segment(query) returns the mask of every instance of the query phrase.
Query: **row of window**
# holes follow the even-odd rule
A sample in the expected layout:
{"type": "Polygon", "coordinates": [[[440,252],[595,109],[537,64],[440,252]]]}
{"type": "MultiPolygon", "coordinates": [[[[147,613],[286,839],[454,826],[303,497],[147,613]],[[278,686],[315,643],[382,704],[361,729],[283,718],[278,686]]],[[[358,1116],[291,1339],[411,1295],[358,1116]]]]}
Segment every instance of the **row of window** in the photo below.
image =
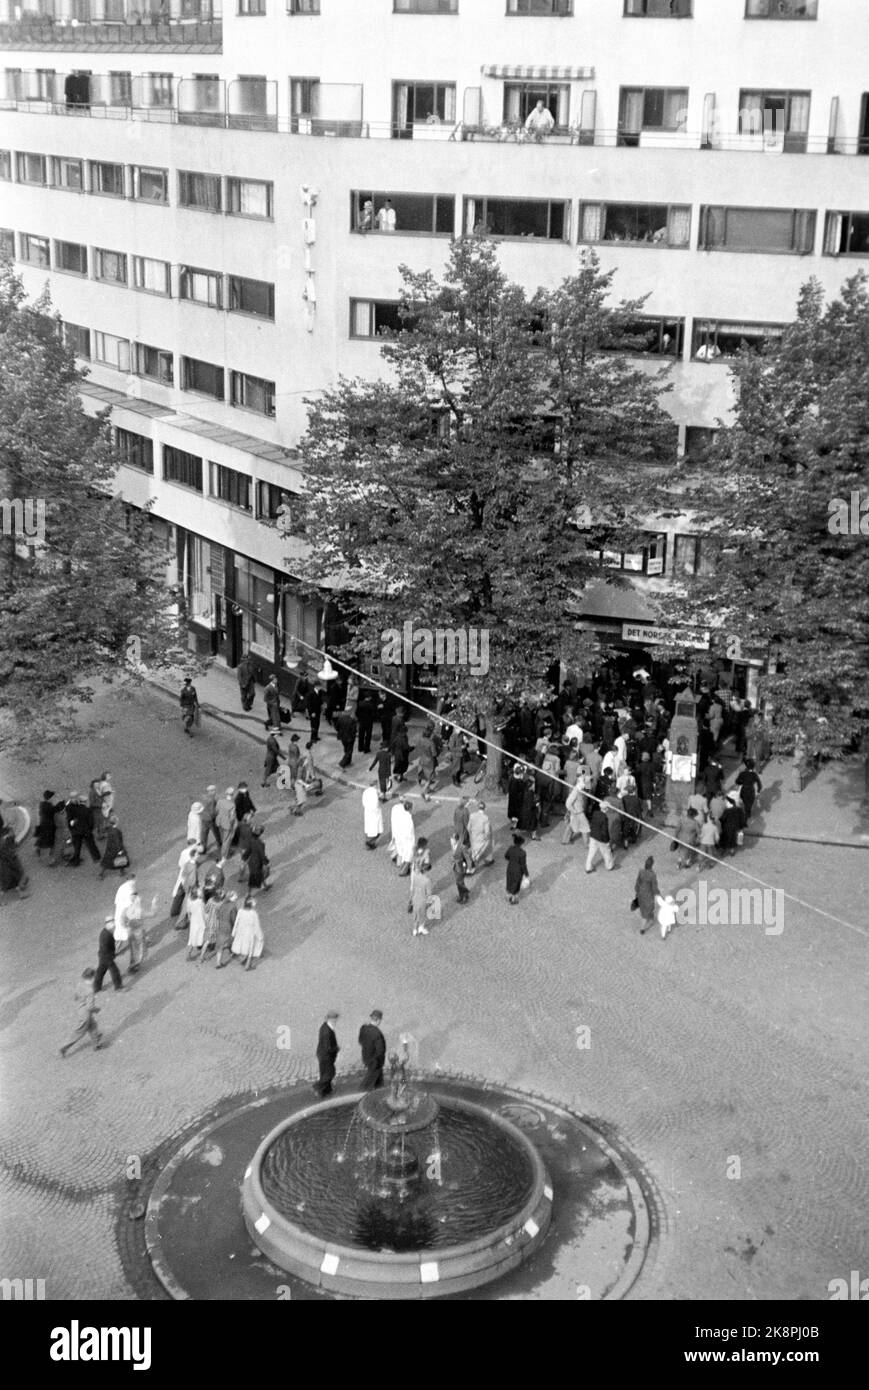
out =
{"type": "MultiPolygon", "coordinates": [[[[277,524],[288,534],[299,533],[292,494],[274,484],[260,480],[256,481],[247,474],[207,460],[173,446],[162,445],[162,476],[164,480],[202,493],[204,480],[208,477],[208,495],[254,516],[254,499],[256,504],[255,518],[267,524],[277,524]]],[[[133,431],[116,427],[114,433],[116,446],[123,464],[153,476],[155,472],[155,453],[153,440],[133,431]]]]}
{"type": "MultiPolygon", "coordinates": [[[[818,13],[818,0],[745,0],[745,19],[815,20],[818,13]]],[[[629,17],[691,18],[693,13],[693,0],[623,0],[623,15],[629,17]]],[[[570,17],[574,11],[573,0],[506,0],[506,16],[551,17],[570,17]]],[[[444,14],[458,14],[460,0],[393,0],[393,13],[444,14]]],[[[286,0],[287,14],[320,14],[320,0],[286,0]]],[[[266,0],[239,0],[238,14],[266,14],[266,0]]]]}
{"type": "MultiPolygon", "coordinates": [[[[0,179],[12,180],[13,166],[17,183],[65,189],[69,191],[169,205],[169,171],[164,168],[54,156],[31,152],[16,152],[14,158],[10,150],[0,150],[0,179]]],[[[261,219],[273,219],[273,183],[265,181],[179,170],[177,177],[177,206],[261,219]]]]}

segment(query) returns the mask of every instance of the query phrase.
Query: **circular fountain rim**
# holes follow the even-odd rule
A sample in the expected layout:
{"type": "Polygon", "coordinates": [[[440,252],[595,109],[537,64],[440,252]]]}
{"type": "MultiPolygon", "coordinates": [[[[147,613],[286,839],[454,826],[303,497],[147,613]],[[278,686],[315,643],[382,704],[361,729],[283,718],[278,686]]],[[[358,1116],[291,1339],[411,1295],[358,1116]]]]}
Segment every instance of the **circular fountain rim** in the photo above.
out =
{"type": "Polygon", "coordinates": [[[487,1120],[508,1134],[532,1166],[531,1194],[512,1218],[471,1241],[410,1252],[376,1251],[336,1242],[307,1231],[279,1212],[265,1197],[260,1177],[264,1154],[283,1133],[323,1110],[356,1106],[368,1092],[356,1092],[305,1107],[273,1128],[260,1142],[245,1173],[242,1189],[242,1215],[251,1238],[277,1266],[325,1288],[383,1297],[389,1282],[384,1276],[391,1271],[396,1277],[390,1288],[391,1296],[436,1296],[489,1282],[524,1260],[545,1238],[551,1218],[553,1191],[548,1171],[532,1141],[511,1120],[463,1098],[443,1095],[430,1091],[442,1107],[462,1110],[487,1120]],[[272,1227],[293,1245],[289,1250],[271,1236],[272,1227]],[[429,1283],[422,1280],[422,1267],[434,1272],[429,1283]],[[479,1263],[483,1252],[492,1252],[493,1260],[479,1263]],[[315,1252],[321,1263],[313,1263],[305,1257],[315,1252]]]}

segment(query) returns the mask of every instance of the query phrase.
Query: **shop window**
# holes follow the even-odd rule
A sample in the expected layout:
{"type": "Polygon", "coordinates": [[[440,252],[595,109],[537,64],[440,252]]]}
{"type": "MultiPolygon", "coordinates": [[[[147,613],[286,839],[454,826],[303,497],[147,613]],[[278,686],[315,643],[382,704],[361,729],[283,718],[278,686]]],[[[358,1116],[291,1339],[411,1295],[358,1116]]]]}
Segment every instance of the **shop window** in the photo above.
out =
{"type": "Polygon", "coordinates": [[[612,242],[682,248],[690,246],[691,208],[687,205],[662,205],[646,203],[580,203],[580,242],[612,242]]]}
{"type": "Polygon", "coordinates": [[[275,318],[274,295],[274,284],[231,275],[228,277],[229,299],[228,307],[231,311],[249,314],[271,320],[275,318]]]}
{"type": "Polygon", "coordinates": [[[218,308],[223,307],[222,284],[223,276],[219,273],[183,265],[179,269],[179,298],[211,307],[218,308]]]}
{"type": "Polygon", "coordinates": [[[179,184],[179,205],[185,208],[215,212],[220,212],[222,207],[221,190],[221,179],[219,175],[205,174],[179,170],[178,178],[179,184]]]}
{"type": "Polygon", "coordinates": [[[665,571],[666,557],[666,534],[657,532],[645,538],[645,542],[635,550],[623,551],[604,549],[589,551],[604,568],[636,573],[643,573],[649,576],[663,575],[665,571]]]}
{"type": "Polygon", "coordinates": [[[53,187],[82,192],[84,188],[83,161],[79,159],[60,157],[53,157],[50,162],[50,180],[53,187]]]}
{"type": "Polygon", "coordinates": [[[267,416],[275,416],[275,383],[237,371],[230,371],[230,401],[233,406],[267,416]]]}
{"type": "Polygon", "coordinates": [[[722,250],[740,252],[756,252],[778,254],[811,254],[814,248],[816,221],[816,212],[811,209],[789,209],[707,206],[700,209],[700,248],[709,251],[722,250]]]}
{"type": "Polygon", "coordinates": [[[56,270],[85,277],[88,272],[88,258],[86,245],[64,241],[54,241],[54,265],[56,270]]]}
{"type": "Polygon", "coordinates": [[[780,339],[785,327],[781,324],[744,323],[729,321],[695,320],[692,347],[692,356],[695,360],[710,361],[733,356],[742,349],[760,350],[767,344],[780,339]]]}
{"type": "Polygon", "coordinates": [[[631,88],[622,87],[620,93],[619,117],[617,143],[621,146],[638,146],[641,142],[641,133],[646,130],[673,132],[684,130],[687,122],[688,88],[665,88],[661,87],[631,88]]]}
{"type": "Polygon", "coordinates": [[[273,216],[273,184],[270,182],[231,177],[227,181],[227,205],[226,210],[228,214],[270,220],[273,216]]]}
{"type": "Polygon", "coordinates": [[[247,512],[251,512],[251,477],[233,469],[211,462],[209,466],[210,476],[210,495],[234,507],[247,512]]]}
{"type": "Polygon", "coordinates": [[[132,197],[136,200],[164,204],[168,204],[168,170],[144,166],[132,166],[132,197]]]}
{"type": "Polygon", "coordinates": [[[118,427],[115,431],[115,445],[122,464],[153,475],[154,471],[154,448],[152,440],[137,433],[118,427]]]}
{"type": "Polygon", "coordinates": [[[464,225],[467,234],[565,241],[569,239],[569,203],[562,201],[476,197],[466,197],[464,201],[464,225]]]}
{"type": "Polygon", "coordinates": [[[824,239],[824,255],[832,255],[869,256],[869,212],[828,212],[826,220],[824,239]]]}
{"type": "Polygon", "coordinates": [[[170,386],[174,385],[174,374],[173,355],[171,351],[140,343],[135,343],[133,360],[134,364],[133,369],[136,375],[155,381],[162,385],[170,386]]]}
{"type": "Polygon", "coordinates": [[[163,468],[164,481],[173,482],[202,493],[203,464],[201,458],[172,446],[164,445],[162,450],[163,468]]]}

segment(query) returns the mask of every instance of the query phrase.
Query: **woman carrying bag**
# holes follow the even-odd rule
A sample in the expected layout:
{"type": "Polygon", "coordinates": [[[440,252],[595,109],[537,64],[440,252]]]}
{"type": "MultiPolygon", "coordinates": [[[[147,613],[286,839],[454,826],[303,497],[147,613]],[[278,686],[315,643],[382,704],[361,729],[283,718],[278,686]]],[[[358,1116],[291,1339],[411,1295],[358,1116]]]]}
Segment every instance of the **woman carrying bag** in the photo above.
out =
{"type": "Polygon", "coordinates": [[[100,864],[99,878],[104,879],[107,872],[114,871],[122,872],[130,867],[130,857],[124,844],[123,835],[117,818],[114,814],[110,814],[107,819],[106,844],[100,864]]]}

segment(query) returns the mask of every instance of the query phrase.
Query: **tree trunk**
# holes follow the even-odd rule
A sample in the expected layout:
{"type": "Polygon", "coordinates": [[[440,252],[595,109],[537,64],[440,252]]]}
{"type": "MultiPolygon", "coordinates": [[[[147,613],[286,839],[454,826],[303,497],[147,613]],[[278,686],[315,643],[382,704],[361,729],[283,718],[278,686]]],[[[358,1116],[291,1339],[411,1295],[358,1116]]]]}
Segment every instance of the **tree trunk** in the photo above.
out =
{"type": "Polygon", "coordinates": [[[497,713],[493,705],[489,704],[485,709],[487,749],[487,761],[484,788],[487,794],[494,795],[499,793],[502,764],[502,748],[497,713]]]}

